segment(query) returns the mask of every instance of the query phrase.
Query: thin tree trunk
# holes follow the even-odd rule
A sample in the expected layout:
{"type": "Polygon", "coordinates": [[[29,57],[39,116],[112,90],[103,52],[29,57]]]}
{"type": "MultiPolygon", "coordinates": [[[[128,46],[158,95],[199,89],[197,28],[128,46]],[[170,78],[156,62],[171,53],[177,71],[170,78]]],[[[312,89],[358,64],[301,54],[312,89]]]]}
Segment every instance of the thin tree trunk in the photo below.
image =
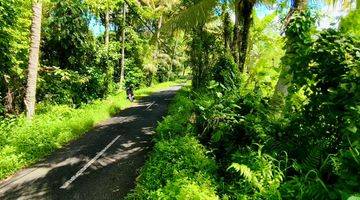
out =
{"type": "Polygon", "coordinates": [[[109,51],[110,33],[110,12],[109,7],[107,7],[105,13],[105,40],[106,58],[105,64],[106,66],[106,81],[107,93],[110,92],[112,80],[113,80],[113,70],[114,70],[111,66],[109,62],[110,62],[109,57],[109,51]]]}
{"type": "Polygon", "coordinates": [[[160,30],[162,27],[162,23],[163,19],[162,15],[161,15],[158,21],[157,27],[156,38],[155,44],[156,46],[156,50],[153,56],[154,59],[157,59],[158,55],[159,44],[160,38],[160,30]]]}
{"type": "Polygon", "coordinates": [[[105,45],[107,49],[108,49],[110,38],[110,33],[109,35],[110,27],[110,13],[108,9],[107,9],[105,13],[105,45]]]}
{"type": "Polygon", "coordinates": [[[156,35],[157,39],[157,44],[160,39],[160,29],[162,28],[163,16],[161,15],[158,22],[157,29],[157,37],[156,35]]]}
{"type": "Polygon", "coordinates": [[[38,70],[39,60],[40,47],[41,35],[41,29],[42,7],[42,0],[38,0],[38,1],[33,3],[32,10],[33,8],[33,14],[31,30],[31,43],[29,59],[27,83],[25,100],[24,100],[26,108],[26,114],[29,119],[33,117],[35,113],[36,95],[36,90],[38,70]]]}
{"type": "Polygon", "coordinates": [[[4,84],[6,88],[6,94],[4,100],[5,114],[9,115],[10,114],[14,114],[15,112],[14,103],[14,94],[10,85],[10,77],[8,75],[4,75],[3,78],[4,84]]]}
{"type": "Polygon", "coordinates": [[[123,6],[123,21],[121,33],[122,50],[121,59],[121,68],[120,79],[120,83],[122,83],[124,82],[125,68],[125,43],[126,29],[125,31],[126,23],[126,4],[124,1],[123,6]]]}

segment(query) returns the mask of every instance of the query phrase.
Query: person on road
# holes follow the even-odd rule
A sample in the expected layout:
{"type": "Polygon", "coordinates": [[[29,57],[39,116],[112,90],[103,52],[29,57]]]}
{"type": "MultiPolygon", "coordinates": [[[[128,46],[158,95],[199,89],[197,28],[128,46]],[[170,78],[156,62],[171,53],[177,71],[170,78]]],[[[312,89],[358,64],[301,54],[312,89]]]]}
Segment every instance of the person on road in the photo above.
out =
{"type": "Polygon", "coordinates": [[[129,83],[127,83],[126,85],[125,83],[127,97],[132,103],[134,100],[133,85],[129,83]]]}

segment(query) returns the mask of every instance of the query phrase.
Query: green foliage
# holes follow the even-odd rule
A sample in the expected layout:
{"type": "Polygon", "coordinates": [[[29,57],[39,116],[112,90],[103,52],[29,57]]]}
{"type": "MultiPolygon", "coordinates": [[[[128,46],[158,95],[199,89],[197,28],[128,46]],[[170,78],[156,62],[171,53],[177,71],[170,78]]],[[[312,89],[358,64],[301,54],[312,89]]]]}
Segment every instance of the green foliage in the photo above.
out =
{"type": "Polygon", "coordinates": [[[94,58],[94,41],[89,29],[88,24],[90,19],[88,15],[88,11],[84,4],[79,0],[74,1],[66,0],[64,1],[53,1],[49,6],[50,13],[49,11],[45,17],[42,36],[43,37],[42,54],[43,65],[52,67],[53,66],[59,67],[62,69],[76,70],[83,73],[86,68],[84,67],[91,65],[92,58],[94,58]]]}
{"type": "Polygon", "coordinates": [[[40,79],[38,96],[37,100],[61,104],[65,104],[78,106],[84,103],[103,97],[111,91],[111,86],[113,82],[114,64],[118,62],[119,57],[119,53],[113,53],[119,51],[119,45],[115,42],[110,44],[107,49],[102,45],[97,45],[94,37],[90,31],[88,25],[90,18],[87,7],[80,1],[53,1],[45,6],[49,11],[44,18],[43,29],[43,43],[41,47],[42,55],[41,59],[44,70],[40,72],[40,79]]]}
{"type": "MultiPolygon", "coordinates": [[[[314,198],[319,199],[345,199],[358,192],[360,174],[354,171],[353,167],[359,167],[358,156],[359,149],[358,144],[359,105],[360,101],[358,84],[360,79],[359,68],[359,42],[334,30],[327,30],[320,34],[318,39],[312,45],[307,64],[303,69],[297,69],[298,78],[294,80],[294,88],[303,88],[304,94],[308,100],[302,105],[300,114],[293,115],[292,121],[286,129],[280,141],[295,141],[290,143],[286,147],[290,157],[297,159],[293,167],[303,177],[295,177],[290,181],[283,184],[287,191],[292,191],[300,184],[300,190],[295,190],[300,199],[314,198]],[[347,170],[341,170],[342,166],[347,170]]],[[[285,196],[290,195],[285,192],[285,196]]]]}
{"type": "MultiPolygon", "coordinates": [[[[278,111],[271,108],[270,94],[262,93],[259,87],[248,87],[255,82],[261,80],[261,74],[254,73],[254,78],[241,79],[239,87],[231,90],[214,81],[201,90],[197,90],[194,96],[196,126],[196,130],[202,143],[212,150],[217,159],[220,190],[223,199],[346,199],[355,197],[359,192],[359,140],[359,117],[360,92],[358,86],[360,82],[359,66],[360,54],[358,37],[353,37],[335,30],[326,30],[314,36],[313,27],[314,19],[308,11],[294,15],[287,29],[286,53],[282,60],[283,73],[280,77],[288,80],[289,92],[286,97],[282,97],[286,105],[283,110],[278,111]],[[256,151],[245,148],[255,143],[262,145],[262,150],[256,151]]],[[[277,77],[276,73],[270,76],[277,77]]],[[[227,76],[228,81],[232,80],[227,76]]]]}
{"type": "Polygon", "coordinates": [[[340,28],[340,30],[344,32],[355,36],[360,37],[360,33],[359,29],[360,25],[360,9],[356,9],[352,11],[347,16],[341,19],[340,28]]]}
{"type": "Polygon", "coordinates": [[[10,112],[10,114],[14,114],[14,108],[8,108],[14,106],[17,112],[21,109],[23,93],[22,88],[25,78],[24,70],[27,66],[29,43],[30,31],[31,5],[31,1],[15,0],[11,0],[9,1],[2,1],[0,4],[0,115],[2,115],[6,112],[10,112]],[[11,105],[5,105],[4,107],[6,93],[12,94],[13,101],[11,105]]]}
{"type": "Polygon", "coordinates": [[[249,49],[249,54],[246,67],[247,74],[242,75],[242,85],[241,89],[250,92],[254,91],[264,97],[269,97],[273,95],[277,80],[281,70],[281,66],[280,63],[285,51],[283,48],[284,44],[284,38],[277,33],[281,30],[278,23],[276,23],[276,19],[277,13],[275,12],[261,19],[254,16],[254,24],[251,29],[251,35],[249,43],[252,45],[249,49]]]}
{"type": "MultiPolygon", "coordinates": [[[[176,79],[181,72],[185,44],[184,34],[166,39],[171,45],[165,48],[164,42],[155,45],[150,43],[154,33],[150,33],[157,27],[155,22],[159,16],[155,14],[157,9],[162,9],[162,5],[170,6],[165,1],[156,9],[149,6],[142,6],[135,1],[128,1],[129,5],[127,9],[125,24],[123,24],[122,8],[124,4],[123,0],[109,0],[105,1],[91,0],[84,1],[80,0],[52,0],[50,1],[43,1],[42,32],[41,36],[39,78],[37,89],[37,102],[64,104],[77,107],[100,98],[104,97],[123,85],[118,85],[120,73],[121,37],[121,31],[125,29],[125,46],[126,69],[125,79],[137,88],[144,85],[149,86],[156,80],[160,82],[176,79]],[[104,14],[108,10],[110,15],[110,44],[105,46],[100,24],[104,24],[104,14]],[[172,58],[158,66],[160,62],[154,61],[155,52],[162,52],[172,58]],[[166,70],[159,70],[159,77],[166,71],[166,78],[156,79],[158,67],[166,70]]],[[[32,1],[9,0],[0,4],[0,80],[0,115],[19,115],[25,110],[23,101],[26,85],[26,77],[30,38],[30,29],[32,14],[32,1]]],[[[170,10],[163,12],[164,16],[170,10]]]]}
{"type": "Polygon", "coordinates": [[[235,63],[231,54],[227,53],[223,54],[225,55],[220,56],[219,61],[218,61],[213,69],[213,79],[217,82],[221,84],[225,87],[230,89],[231,88],[236,87],[239,83],[239,75],[240,73],[235,63]]]}
{"type": "Polygon", "coordinates": [[[220,46],[214,34],[204,29],[204,27],[199,27],[199,30],[194,31],[190,45],[191,50],[189,53],[189,59],[192,69],[192,86],[196,89],[200,89],[207,86],[208,83],[211,78],[211,63],[216,62],[217,57],[213,57],[214,53],[215,55],[219,49],[218,47],[220,46]]]}

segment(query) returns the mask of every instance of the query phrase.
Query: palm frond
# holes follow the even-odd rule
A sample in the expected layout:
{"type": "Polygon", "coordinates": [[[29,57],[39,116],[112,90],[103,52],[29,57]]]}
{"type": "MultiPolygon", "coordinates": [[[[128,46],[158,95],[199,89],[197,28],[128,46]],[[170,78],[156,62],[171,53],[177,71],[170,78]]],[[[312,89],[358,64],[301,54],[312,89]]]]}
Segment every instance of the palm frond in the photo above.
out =
{"type": "Polygon", "coordinates": [[[201,0],[200,2],[192,6],[187,9],[182,11],[178,14],[177,15],[172,17],[166,22],[161,30],[160,29],[161,32],[170,33],[176,30],[182,29],[183,30],[190,30],[195,27],[205,24],[209,19],[213,12],[213,10],[218,3],[218,0],[201,0]]]}

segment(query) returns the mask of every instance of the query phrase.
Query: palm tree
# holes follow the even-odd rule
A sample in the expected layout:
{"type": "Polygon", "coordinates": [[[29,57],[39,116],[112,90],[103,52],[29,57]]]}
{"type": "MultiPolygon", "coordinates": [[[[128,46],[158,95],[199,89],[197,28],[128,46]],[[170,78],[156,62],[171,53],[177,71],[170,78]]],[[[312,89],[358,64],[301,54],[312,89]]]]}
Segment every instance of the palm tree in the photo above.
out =
{"type": "Polygon", "coordinates": [[[28,70],[27,83],[25,100],[24,100],[26,108],[26,115],[30,120],[34,116],[35,112],[36,96],[36,88],[38,71],[39,59],[40,46],[41,34],[41,30],[42,8],[42,0],[35,0],[32,7],[33,13],[32,23],[31,30],[31,43],[29,59],[28,70]]]}

